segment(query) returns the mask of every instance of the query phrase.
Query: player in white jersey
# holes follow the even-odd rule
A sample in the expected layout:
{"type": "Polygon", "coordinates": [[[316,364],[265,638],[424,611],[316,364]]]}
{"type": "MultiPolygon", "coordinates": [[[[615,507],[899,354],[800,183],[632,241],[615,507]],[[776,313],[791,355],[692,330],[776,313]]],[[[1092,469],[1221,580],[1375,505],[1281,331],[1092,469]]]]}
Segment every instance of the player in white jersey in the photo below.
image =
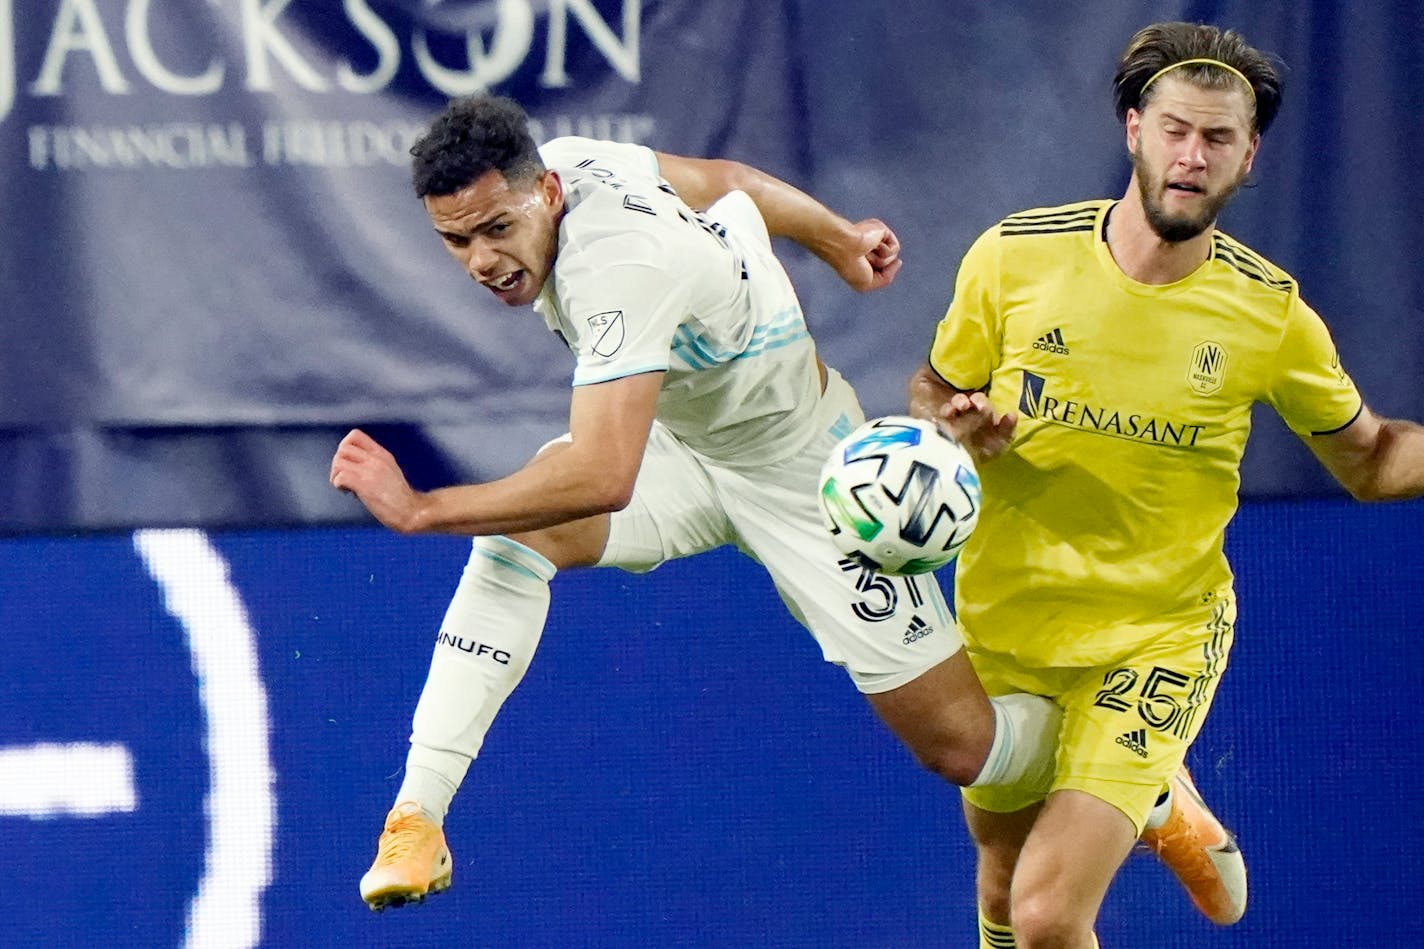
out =
{"type": "Polygon", "coordinates": [[[658,157],[645,147],[580,138],[559,138],[538,149],[544,164],[562,178],[565,208],[554,274],[533,304],[551,327],[576,353],[575,387],[648,372],[666,372],[659,389],[656,419],[689,448],[719,463],[745,468],[776,462],[797,452],[815,431],[807,422],[816,413],[820,386],[815,349],[791,285],[770,250],[766,229],[750,199],[740,192],[728,196],[704,217],[691,209],[659,179],[658,157]]]}
{"type": "Polygon", "coordinates": [[[957,785],[1048,782],[1058,712],[1047,700],[1018,694],[989,700],[972,671],[941,592],[932,579],[880,577],[840,557],[831,543],[815,498],[819,468],[835,442],[863,419],[851,386],[819,362],[791,284],[771,251],[769,235],[787,236],[814,251],[858,291],[887,285],[900,267],[895,234],[879,220],[850,223],[797,189],[740,163],[676,157],[633,145],[561,138],[536,151],[523,111],[511,100],[483,96],[454,102],[414,147],[414,186],[446,248],[470,276],[510,306],[533,305],[576,355],[568,434],[546,446],[528,465],[502,480],[422,492],[412,491],[392,455],[359,430],[345,437],[332,460],[330,483],[356,494],[378,521],[399,532],[449,532],[474,536],[471,556],[439,632],[429,675],[415,714],[406,773],[360,893],[373,909],[418,900],[451,884],[451,861],[441,825],[496,712],[523,676],[541,636],[556,570],[590,564],[645,571],[667,561],[732,543],[764,564],[789,608],[921,762],[957,785]]]}

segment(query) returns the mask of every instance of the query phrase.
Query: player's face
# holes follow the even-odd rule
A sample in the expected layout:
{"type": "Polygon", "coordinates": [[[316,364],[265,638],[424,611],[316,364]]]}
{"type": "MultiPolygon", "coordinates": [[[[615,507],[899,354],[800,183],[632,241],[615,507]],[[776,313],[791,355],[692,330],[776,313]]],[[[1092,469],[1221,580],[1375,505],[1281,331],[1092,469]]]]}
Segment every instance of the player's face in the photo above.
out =
{"type": "Polygon", "coordinates": [[[1194,238],[1212,226],[1221,210],[1249,173],[1260,138],[1251,129],[1251,104],[1246,92],[1238,87],[1225,90],[1205,89],[1172,76],[1163,76],[1159,89],[1143,111],[1130,110],[1127,122],[1127,136],[1140,196],[1151,228],[1162,240],[1175,243],[1194,238]]]}
{"type": "Polygon", "coordinates": [[[493,169],[463,189],[450,195],[425,197],[424,206],[447,249],[469,275],[507,305],[520,306],[534,302],[552,270],[557,251],[558,224],[564,207],[561,181],[555,173],[548,170],[529,183],[512,182],[493,169]]]}

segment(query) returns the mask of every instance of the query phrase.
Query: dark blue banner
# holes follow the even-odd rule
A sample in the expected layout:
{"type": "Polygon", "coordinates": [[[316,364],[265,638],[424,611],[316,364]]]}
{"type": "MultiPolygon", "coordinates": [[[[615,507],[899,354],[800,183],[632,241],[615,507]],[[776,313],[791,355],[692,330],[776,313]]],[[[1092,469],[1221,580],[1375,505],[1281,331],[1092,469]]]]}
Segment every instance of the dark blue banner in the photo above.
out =
{"type": "MultiPolygon", "coordinates": [[[[1156,19],[1207,19],[1236,29],[1286,62],[1286,106],[1223,227],[1300,278],[1306,299],[1331,323],[1347,367],[1381,413],[1424,417],[1418,390],[1421,206],[1411,167],[1424,142],[1409,96],[1424,82],[1420,5],[1365,5],[1346,14],[1334,2],[1307,3],[1290,16],[1247,2],[968,5],[738,0],[715,4],[643,0],[0,0],[0,509],[0,531],[172,524],[287,524],[360,520],[357,506],[323,487],[334,443],[351,425],[377,426],[422,483],[503,475],[565,426],[569,356],[531,314],[503,311],[447,261],[409,187],[406,148],[449,97],[491,88],[524,101],[541,137],[575,133],[637,141],[668,151],[746,159],[807,188],[850,217],[881,216],[901,233],[908,265],[888,291],[858,297],[798,248],[784,253],[825,356],[858,386],[872,415],[903,410],[905,377],[920,361],[947,302],[957,260],[976,234],[1015,209],[1120,193],[1129,168],[1108,92],[1116,55],[1135,29],[1156,19]]],[[[1264,413],[1246,469],[1247,494],[1300,494],[1332,489],[1285,428],[1264,413]]]]}

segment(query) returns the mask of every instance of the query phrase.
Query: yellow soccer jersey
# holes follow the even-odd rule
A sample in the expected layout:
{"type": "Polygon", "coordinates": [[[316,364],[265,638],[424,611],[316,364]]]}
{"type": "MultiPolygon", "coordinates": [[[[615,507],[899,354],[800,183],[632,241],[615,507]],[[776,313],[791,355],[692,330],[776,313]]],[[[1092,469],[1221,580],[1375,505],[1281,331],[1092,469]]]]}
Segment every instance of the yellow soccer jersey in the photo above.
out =
{"type": "Polygon", "coordinates": [[[1112,202],[1104,200],[1016,213],[982,235],[963,259],[952,304],[936,332],[929,363],[948,384],[966,390],[986,387],[997,410],[1019,412],[1017,432],[1006,454],[981,466],[984,504],[976,531],[959,559],[955,583],[959,617],[971,647],[1014,653],[1020,663],[1045,666],[1104,664],[1155,633],[1167,617],[1209,599],[1232,581],[1223,551],[1224,529],[1236,509],[1240,464],[1254,402],[1268,402],[1297,434],[1335,432],[1352,421],[1363,405],[1322,321],[1301,299],[1294,279],[1229,237],[1216,232],[1209,261],[1183,280],[1158,286],[1135,283],[1115,265],[1104,236],[1112,202]]]}

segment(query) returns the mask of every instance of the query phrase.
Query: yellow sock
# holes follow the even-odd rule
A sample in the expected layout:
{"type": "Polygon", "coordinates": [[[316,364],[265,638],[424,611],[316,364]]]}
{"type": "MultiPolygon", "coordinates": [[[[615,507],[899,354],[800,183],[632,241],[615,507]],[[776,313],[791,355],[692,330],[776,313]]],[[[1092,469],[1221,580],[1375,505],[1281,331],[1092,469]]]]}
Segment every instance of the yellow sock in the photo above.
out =
{"type": "MultiPolygon", "coordinates": [[[[995,923],[988,920],[980,907],[978,914],[979,930],[980,934],[979,949],[1016,949],[1016,943],[1012,928],[1008,925],[995,923]]],[[[1100,945],[1094,932],[1092,936],[1094,949],[1100,949],[1100,945]]]]}
{"type": "Polygon", "coordinates": [[[1011,926],[992,922],[986,918],[981,907],[978,913],[979,931],[980,935],[979,949],[1016,949],[1016,943],[1011,926]]]}

